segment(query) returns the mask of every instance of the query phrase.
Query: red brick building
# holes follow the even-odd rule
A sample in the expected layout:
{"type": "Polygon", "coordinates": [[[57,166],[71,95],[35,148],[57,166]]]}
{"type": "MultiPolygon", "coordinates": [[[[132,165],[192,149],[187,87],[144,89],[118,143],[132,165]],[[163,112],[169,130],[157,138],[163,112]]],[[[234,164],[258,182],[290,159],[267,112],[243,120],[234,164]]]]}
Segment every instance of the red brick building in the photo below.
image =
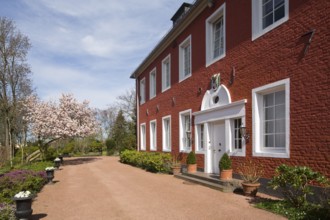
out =
{"type": "Polygon", "coordinates": [[[138,150],[176,153],[195,151],[198,158],[198,169],[208,173],[218,173],[218,160],[224,152],[228,152],[233,160],[234,173],[237,163],[247,157],[264,165],[266,178],[272,177],[275,167],[283,163],[291,165],[306,165],[330,177],[330,131],[329,127],[330,117],[329,105],[330,99],[329,79],[330,71],[330,9],[328,0],[208,0],[197,0],[192,4],[184,3],[173,17],[173,27],[169,32],[142,62],[130,76],[136,80],[138,102],[138,150]],[[239,127],[246,127],[246,135],[242,137],[239,127]]]}

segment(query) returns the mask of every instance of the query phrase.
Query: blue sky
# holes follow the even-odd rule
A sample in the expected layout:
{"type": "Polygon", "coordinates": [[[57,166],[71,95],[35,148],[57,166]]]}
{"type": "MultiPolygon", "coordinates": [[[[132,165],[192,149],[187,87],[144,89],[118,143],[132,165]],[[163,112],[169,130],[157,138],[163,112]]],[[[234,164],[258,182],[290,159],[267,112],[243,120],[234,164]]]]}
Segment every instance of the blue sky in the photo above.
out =
{"type": "Polygon", "coordinates": [[[169,30],[172,26],[170,19],[183,2],[178,0],[0,0],[0,15],[14,20],[18,29],[29,38],[32,45],[28,55],[28,62],[31,66],[33,82],[39,97],[44,100],[57,100],[61,93],[73,93],[76,98],[81,101],[86,99],[90,101],[90,106],[103,109],[115,102],[117,96],[123,94],[127,90],[135,86],[135,81],[129,78],[131,74],[154,47],[169,30]]]}

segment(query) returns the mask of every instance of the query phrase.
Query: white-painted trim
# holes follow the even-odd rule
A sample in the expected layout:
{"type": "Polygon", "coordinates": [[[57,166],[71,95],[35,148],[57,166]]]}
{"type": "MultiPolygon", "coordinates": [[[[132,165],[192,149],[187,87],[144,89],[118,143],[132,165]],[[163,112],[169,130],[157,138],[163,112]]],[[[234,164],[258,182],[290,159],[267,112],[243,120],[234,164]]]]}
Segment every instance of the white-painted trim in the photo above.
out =
{"type": "Polygon", "coordinates": [[[162,92],[164,92],[169,89],[171,88],[171,54],[167,55],[162,61],[162,92]],[[165,66],[164,64],[168,62],[169,64],[169,86],[167,87],[165,87],[165,66]]]}
{"type": "Polygon", "coordinates": [[[245,120],[245,116],[241,117],[240,117],[230,119],[231,120],[226,120],[226,132],[228,132],[226,136],[226,141],[228,141],[226,144],[226,146],[228,146],[229,155],[232,156],[236,156],[245,157],[246,155],[246,142],[244,138],[242,136],[241,142],[242,140],[242,148],[241,150],[237,149],[234,149],[234,127],[235,129],[234,121],[235,119],[239,119],[240,118],[241,120],[242,125],[244,125],[246,124],[245,120]]]}
{"type": "Polygon", "coordinates": [[[191,77],[192,73],[192,45],[191,41],[192,37],[190,34],[179,46],[179,83],[190,77],[191,77]],[[184,76],[184,57],[183,48],[184,48],[188,45],[190,45],[190,73],[186,76],[184,76]]]}
{"type": "Polygon", "coordinates": [[[149,123],[149,127],[150,133],[149,138],[150,136],[150,151],[157,151],[157,123],[156,118],[155,120],[151,120],[149,123]],[[155,125],[155,133],[153,134],[152,130],[152,126],[153,122],[155,125]],[[155,146],[153,146],[153,138],[155,138],[155,146]]]}
{"type": "Polygon", "coordinates": [[[245,116],[245,103],[248,103],[247,102],[246,98],[242,100],[238,101],[222,106],[216,107],[198,112],[194,112],[193,115],[195,116],[195,120],[194,122],[195,124],[199,124],[209,122],[223,120],[230,118],[234,118],[241,117],[245,116]]]}
{"type": "Polygon", "coordinates": [[[205,151],[207,147],[206,138],[206,124],[198,124],[199,125],[194,125],[195,131],[195,150],[196,154],[205,154],[205,151]],[[204,148],[202,149],[200,149],[200,145],[201,139],[200,141],[201,136],[200,127],[202,125],[204,126],[203,132],[203,136],[204,148]]]}
{"type": "Polygon", "coordinates": [[[289,17],[289,0],[284,0],[285,2],[285,13],[284,17],[270,25],[264,29],[263,30],[262,23],[262,1],[260,0],[251,0],[252,2],[252,41],[256,40],[256,39],[270,31],[275,28],[279,26],[285,22],[288,21],[289,17]]]}
{"type": "Polygon", "coordinates": [[[141,151],[145,151],[146,149],[146,123],[141,123],[140,126],[140,137],[141,135],[140,142],[140,149],[141,151]],[[144,126],[144,132],[143,134],[143,129],[142,129],[144,126]]]}
{"type": "MultiPolygon", "coordinates": [[[[185,144],[183,138],[185,137],[183,125],[183,117],[189,115],[190,117],[190,132],[192,129],[192,110],[190,109],[189,109],[179,112],[179,146],[180,152],[185,152],[189,153],[192,149],[192,143],[191,143],[189,148],[185,148],[184,145],[185,144]]],[[[192,135],[194,134],[191,134],[191,138],[192,140],[192,135]]]]}
{"type": "Polygon", "coordinates": [[[205,32],[206,30],[206,67],[207,67],[225,57],[226,55],[226,5],[225,3],[215,11],[212,15],[207,18],[205,26],[206,27],[205,32]],[[216,58],[213,58],[213,40],[212,42],[213,36],[213,25],[216,20],[221,17],[222,15],[223,17],[223,48],[223,54],[216,58]]]}
{"type": "Polygon", "coordinates": [[[145,103],[146,101],[146,82],[145,77],[141,79],[139,84],[139,88],[140,100],[139,98],[140,102],[141,105],[145,103]],[[144,85],[143,89],[142,87],[141,89],[142,85],[142,82],[144,85]]]}
{"type": "Polygon", "coordinates": [[[162,151],[167,152],[171,152],[172,136],[172,128],[171,115],[167,115],[167,116],[162,117],[162,151]],[[169,148],[166,148],[165,145],[165,136],[164,121],[169,119],[170,125],[169,143],[169,148]]]}
{"type": "Polygon", "coordinates": [[[156,97],[157,91],[157,76],[156,67],[152,69],[149,74],[149,100],[150,100],[155,97],[156,97]],[[154,92],[156,93],[152,94],[152,74],[156,75],[155,76],[154,87],[155,91],[154,92]]]}
{"type": "Polygon", "coordinates": [[[290,79],[289,78],[272,83],[256,88],[252,90],[252,103],[253,139],[253,156],[281,158],[290,158],[290,79]],[[273,150],[265,151],[262,147],[261,139],[262,133],[261,123],[260,121],[263,113],[259,111],[262,110],[263,99],[263,95],[278,91],[282,91],[280,90],[285,90],[285,104],[286,126],[286,146],[284,150],[276,150],[278,151],[273,150]]]}

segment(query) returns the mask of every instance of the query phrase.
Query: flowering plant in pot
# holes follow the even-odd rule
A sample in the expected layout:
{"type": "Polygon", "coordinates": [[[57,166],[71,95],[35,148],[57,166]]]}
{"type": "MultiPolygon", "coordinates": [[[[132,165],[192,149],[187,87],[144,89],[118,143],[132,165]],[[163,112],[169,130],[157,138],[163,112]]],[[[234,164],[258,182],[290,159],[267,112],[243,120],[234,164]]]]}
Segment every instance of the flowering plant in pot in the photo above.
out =
{"type": "Polygon", "coordinates": [[[47,176],[48,183],[54,183],[52,181],[54,177],[54,172],[55,168],[53,167],[46,167],[45,169],[47,176]]]}
{"type": "Polygon", "coordinates": [[[34,197],[30,191],[21,191],[14,196],[13,199],[16,203],[16,207],[15,216],[19,219],[29,219],[29,218],[32,214],[33,211],[31,207],[32,207],[32,200],[34,197]]]}
{"type": "Polygon", "coordinates": [[[258,165],[254,162],[251,160],[247,160],[239,165],[238,170],[238,171],[240,175],[243,180],[242,185],[244,194],[248,196],[256,196],[258,189],[260,185],[259,180],[260,178],[263,174],[263,169],[262,165],[258,164],[258,165]]]}
{"type": "Polygon", "coordinates": [[[222,180],[231,180],[232,178],[232,163],[230,158],[228,154],[226,153],[224,153],[219,162],[220,178],[222,180]]]}
{"type": "Polygon", "coordinates": [[[192,150],[188,155],[186,161],[187,165],[187,169],[188,173],[195,173],[197,170],[196,156],[194,152],[192,150]]]}
{"type": "Polygon", "coordinates": [[[58,157],[54,159],[54,168],[55,166],[57,170],[60,166],[61,161],[60,158],[59,159],[58,157]]]}

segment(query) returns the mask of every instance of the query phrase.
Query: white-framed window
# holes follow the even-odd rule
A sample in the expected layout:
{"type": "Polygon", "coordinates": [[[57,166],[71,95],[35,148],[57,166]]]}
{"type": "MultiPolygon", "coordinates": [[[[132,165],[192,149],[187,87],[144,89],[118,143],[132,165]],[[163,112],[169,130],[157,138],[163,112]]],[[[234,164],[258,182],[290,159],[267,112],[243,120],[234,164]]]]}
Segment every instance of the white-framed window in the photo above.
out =
{"type": "Polygon", "coordinates": [[[150,73],[150,78],[149,76],[150,82],[149,89],[150,99],[151,99],[156,96],[156,68],[154,68],[150,73]]]}
{"type": "Polygon", "coordinates": [[[200,124],[195,126],[196,138],[195,140],[196,152],[203,152],[205,149],[205,135],[206,131],[205,133],[206,126],[203,125],[205,124],[200,124]]]}
{"type": "Polygon", "coordinates": [[[290,105],[290,79],[284,79],[252,90],[253,124],[253,155],[257,156],[286,158],[290,157],[290,105]]]}
{"type": "Polygon", "coordinates": [[[216,10],[206,21],[206,66],[208,66],[224,57],[225,57],[226,42],[225,41],[225,2],[221,7],[216,10]]]}
{"type": "Polygon", "coordinates": [[[156,151],[157,149],[157,127],[156,120],[152,120],[154,121],[150,121],[150,150],[152,151],[156,151]]]}
{"type": "Polygon", "coordinates": [[[162,92],[163,92],[167,90],[171,87],[171,55],[169,54],[168,56],[163,59],[162,64],[162,92]]]}
{"type": "Polygon", "coordinates": [[[179,120],[180,126],[179,124],[180,134],[180,151],[189,152],[191,151],[191,141],[192,137],[191,126],[191,109],[187,110],[186,110],[179,113],[179,120]]]}
{"type": "Polygon", "coordinates": [[[179,49],[179,80],[180,82],[191,76],[191,48],[191,35],[190,35],[180,44],[179,49]]]}
{"type": "Polygon", "coordinates": [[[285,22],[289,19],[289,0],[252,0],[252,40],[253,40],[259,37],[278,26],[285,22]]]}
{"type": "Polygon", "coordinates": [[[140,80],[140,104],[141,104],[145,103],[146,99],[145,94],[146,87],[145,89],[145,78],[144,78],[140,80]]]}
{"type": "Polygon", "coordinates": [[[242,136],[240,131],[240,127],[245,125],[245,116],[237,118],[231,118],[229,121],[229,129],[228,131],[230,136],[228,140],[229,141],[230,151],[230,155],[235,156],[240,156],[244,157],[246,154],[246,144],[245,140],[242,136]]]}
{"type": "Polygon", "coordinates": [[[236,151],[242,151],[242,138],[240,130],[240,128],[242,125],[242,119],[240,118],[236,118],[238,119],[233,119],[233,150],[236,151]]]}
{"type": "Polygon", "coordinates": [[[171,116],[166,116],[162,118],[162,135],[163,151],[169,152],[170,150],[171,152],[171,116]]]}
{"type": "Polygon", "coordinates": [[[140,149],[142,150],[146,150],[146,124],[144,123],[140,125],[140,137],[141,135],[140,142],[140,149]]]}

